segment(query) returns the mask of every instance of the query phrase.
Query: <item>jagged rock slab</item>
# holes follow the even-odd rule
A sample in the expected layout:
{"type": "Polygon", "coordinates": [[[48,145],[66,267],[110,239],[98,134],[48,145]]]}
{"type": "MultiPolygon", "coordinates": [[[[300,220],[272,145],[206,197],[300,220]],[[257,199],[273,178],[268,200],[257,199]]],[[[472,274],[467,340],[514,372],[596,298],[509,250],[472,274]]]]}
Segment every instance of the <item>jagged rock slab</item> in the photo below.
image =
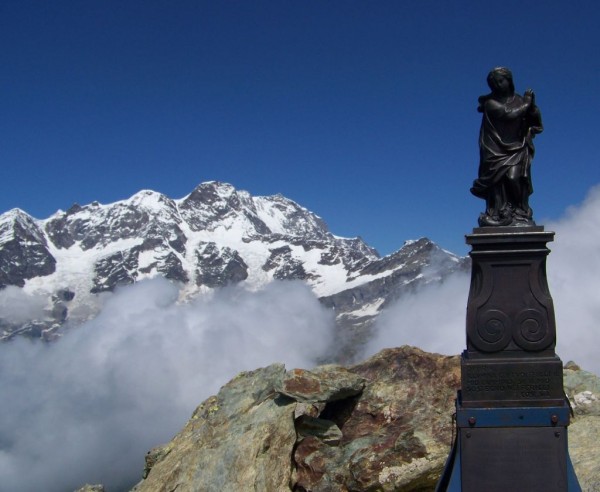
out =
{"type": "Polygon", "coordinates": [[[341,366],[331,365],[325,365],[311,371],[300,369],[295,369],[287,372],[281,381],[280,385],[275,388],[278,392],[299,402],[308,403],[333,402],[355,396],[362,392],[366,384],[366,380],[341,366]]]}
{"type": "Polygon", "coordinates": [[[197,408],[188,424],[165,449],[153,454],[161,456],[148,472],[147,477],[133,490],[153,492],[177,490],[182,491],[210,491],[235,492],[247,490],[276,491],[288,490],[291,477],[291,456],[296,437],[294,422],[295,403],[291,399],[277,396],[274,389],[285,373],[283,365],[277,364],[249,373],[243,373],[222,388],[218,395],[210,398],[197,408]]]}

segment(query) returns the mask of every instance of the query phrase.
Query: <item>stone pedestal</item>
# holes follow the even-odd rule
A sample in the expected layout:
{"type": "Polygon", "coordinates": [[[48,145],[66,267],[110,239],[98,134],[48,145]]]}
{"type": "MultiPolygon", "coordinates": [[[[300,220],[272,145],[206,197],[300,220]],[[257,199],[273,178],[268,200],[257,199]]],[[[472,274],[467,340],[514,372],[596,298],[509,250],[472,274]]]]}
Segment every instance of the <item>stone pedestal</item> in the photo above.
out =
{"type": "Polygon", "coordinates": [[[491,227],[477,228],[465,238],[471,247],[472,271],[466,319],[467,347],[461,358],[462,389],[458,393],[456,406],[457,438],[436,491],[471,492],[528,492],[533,491],[576,492],[580,490],[568,453],[567,435],[570,413],[563,389],[562,361],[555,353],[556,331],[553,304],[547,282],[546,271],[547,243],[553,240],[554,233],[545,231],[541,226],[525,227],[491,227]]]}
{"type": "Polygon", "coordinates": [[[556,334],[553,303],[549,291],[546,274],[547,243],[553,240],[554,234],[539,227],[476,228],[467,238],[467,243],[471,245],[472,271],[466,321],[467,347],[461,358],[463,406],[545,406],[562,404],[564,397],[562,382],[562,363],[555,354],[556,334]]]}

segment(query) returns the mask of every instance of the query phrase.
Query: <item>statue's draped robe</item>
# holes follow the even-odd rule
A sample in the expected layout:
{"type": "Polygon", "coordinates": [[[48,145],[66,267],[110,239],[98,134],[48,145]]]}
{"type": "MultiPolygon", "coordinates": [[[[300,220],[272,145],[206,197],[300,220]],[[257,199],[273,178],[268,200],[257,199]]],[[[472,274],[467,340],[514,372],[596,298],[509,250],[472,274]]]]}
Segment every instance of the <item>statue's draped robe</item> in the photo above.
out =
{"type": "Polygon", "coordinates": [[[483,115],[479,139],[480,151],[480,160],[478,177],[474,182],[471,191],[474,195],[484,199],[488,198],[491,189],[497,186],[501,186],[500,182],[506,173],[514,166],[520,166],[519,175],[526,180],[529,195],[533,192],[530,172],[531,162],[534,154],[533,135],[541,130],[541,119],[537,107],[532,114],[526,117],[524,122],[525,134],[520,141],[505,143],[494,126],[487,111],[483,115]]]}

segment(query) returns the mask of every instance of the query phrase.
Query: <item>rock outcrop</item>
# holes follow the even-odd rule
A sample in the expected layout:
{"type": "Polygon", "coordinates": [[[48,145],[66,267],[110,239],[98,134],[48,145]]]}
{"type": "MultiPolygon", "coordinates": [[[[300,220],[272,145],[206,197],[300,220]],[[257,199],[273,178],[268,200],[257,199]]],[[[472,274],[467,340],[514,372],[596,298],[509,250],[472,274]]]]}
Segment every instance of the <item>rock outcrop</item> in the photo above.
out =
{"type": "Polygon", "coordinates": [[[87,484],[75,491],[76,492],[106,492],[104,486],[100,484],[96,484],[90,485],[92,484],[87,484]]]}
{"type": "Polygon", "coordinates": [[[409,347],[383,351],[365,362],[348,368],[333,365],[323,366],[311,371],[297,369],[290,371],[278,364],[240,375],[199,406],[186,426],[168,445],[154,450],[147,457],[146,479],[138,484],[135,491],[255,491],[306,491],[423,490],[434,486],[447,456],[452,435],[452,407],[460,376],[458,358],[431,354],[409,347]]]}
{"type": "MultiPolygon", "coordinates": [[[[137,492],[186,491],[228,492],[261,491],[277,492],[282,491],[306,492],[423,491],[433,490],[449,452],[453,434],[454,397],[460,384],[459,358],[425,353],[417,348],[405,347],[384,350],[364,362],[347,368],[333,365],[322,366],[310,371],[298,369],[288,371],[280,364],[240,374],[198,407],[185,427],[169,444],[153,449],[146,457],[145,478],[133,489],[137,492]]],[[[600,465],[597,460],[600,437],[600,379],[572,365],[565,372],[565,389],[576,413],[569,431],[571,456],[584,491],[600,491],[600,465]]]]}
{"type": "Polygon", "coordinates": [[[593,374],[583,370],[569,362],[565,367],[564,374],[564,384],[565,392],[571,404],[575,417],[569,427],[569,443],[570,455],[583,491],[588,492],[600,492],[600,463],[598,459],[600,448],[600,378],[593,374]]]}

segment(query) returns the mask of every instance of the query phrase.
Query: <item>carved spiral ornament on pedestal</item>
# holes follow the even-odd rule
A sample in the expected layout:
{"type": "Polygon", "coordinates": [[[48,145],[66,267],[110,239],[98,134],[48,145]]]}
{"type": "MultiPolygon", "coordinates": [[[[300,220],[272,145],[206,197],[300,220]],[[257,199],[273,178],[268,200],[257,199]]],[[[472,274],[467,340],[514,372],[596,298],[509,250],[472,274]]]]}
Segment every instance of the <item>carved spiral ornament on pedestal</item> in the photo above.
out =
{"type": "Polygon", "coordinates": [[[525,309],[516,316],[516,329],[514,335],[514,339],[518,346],[527,350],[542,350],[552,343],[553,334],[548,329],[548,323],[545,314],[536,309],[525,309]]]}
{"type": "Polygon", "coordinates": [[[477,326],[477,334],[480,338],[472,341],[478,349],[489,352],[501,350],[507,346],[512,338],[511,329],[511,325],[509,317],[503,312],[497,309],[490,309],[480,314],[477,326]]]}

